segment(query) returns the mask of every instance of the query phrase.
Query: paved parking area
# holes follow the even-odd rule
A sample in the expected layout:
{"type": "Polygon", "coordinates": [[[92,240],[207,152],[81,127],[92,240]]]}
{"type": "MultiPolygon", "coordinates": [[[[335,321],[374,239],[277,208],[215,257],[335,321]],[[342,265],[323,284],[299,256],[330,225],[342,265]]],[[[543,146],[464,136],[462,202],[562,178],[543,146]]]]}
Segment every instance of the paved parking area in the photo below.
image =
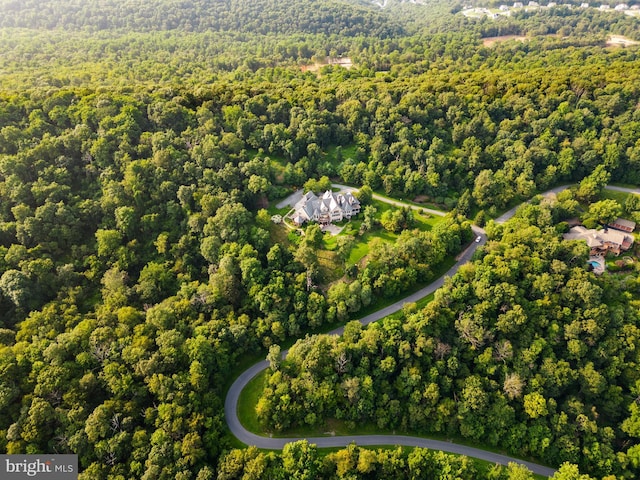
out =
{"type": "Polygon", "coordinates": [[[331,224],[322,227],[322,231],[324,232],[328,232],[332,235],[337,235],[341,232],[344,227],[341,227],[331,224]]]}
{"type": "Polygon", "coordinates": [[[276,208],[280,209],[288,206],[293,207],[302,197],[303,193],[303,189],[298,189],[298,190],[281,201],[276,204],[276,208]]]}

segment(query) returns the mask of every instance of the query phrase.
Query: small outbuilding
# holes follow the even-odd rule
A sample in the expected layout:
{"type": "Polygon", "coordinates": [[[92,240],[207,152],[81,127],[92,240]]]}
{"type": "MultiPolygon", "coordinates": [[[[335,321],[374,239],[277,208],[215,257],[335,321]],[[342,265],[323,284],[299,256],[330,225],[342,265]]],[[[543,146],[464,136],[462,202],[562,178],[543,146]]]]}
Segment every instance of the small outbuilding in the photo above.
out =
{"type": "Polygon", "coordinates": [[[629,233],[631,233],[635,230],[636,226],[636,222],[628,220],[622,218],[618,218],[611,223],[607,226],[611,228],[629,233]]]}

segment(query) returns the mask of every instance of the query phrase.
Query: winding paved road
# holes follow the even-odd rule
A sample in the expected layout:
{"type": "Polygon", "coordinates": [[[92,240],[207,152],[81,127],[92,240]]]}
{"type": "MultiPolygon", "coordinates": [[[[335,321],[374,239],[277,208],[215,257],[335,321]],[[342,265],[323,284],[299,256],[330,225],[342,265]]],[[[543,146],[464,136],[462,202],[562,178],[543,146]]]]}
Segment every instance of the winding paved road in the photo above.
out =
{"type": "MultiPolygon", "coordinates": [[[[338,436],[312,437],[305,439],[319,447],[342,447],[354,442],[361,446],[394,445],[421,447],[474,457],[483,460],[504,465],[513,462],[524,465],[535,474],[551,477],[556,473],[554,469],[537,464],[479,449],[453,443],[424,438],[399,435],[355,435],[351,436],[338,436]]],[[[275,438],[259,436],[245,429],[238,418],[237,406],[240,395],[245,386],[257,375],[268,367],[268,362],[265,360],[254,365],[240,375],[231,386],[225,400],[225,415],[230,431],[243,443],[267,449],[282,449],[285,444],[300,439],[294,438],[275,438]]],[[[443,285],[445,278],[453,275],[464,264],[468,262],[477,248],[486,242],[486,236],[483,229],[473,226],[474,233],[481,239],[474,242],[458,257],[458,261],[447,273],[424,288],[391,305],[358,320],[364,325],[377,321],[399,310],[407,303],[415,302],[432,293],[443,285]]],[[[437,215],[444,215],[444,213],[411,205],[374,195],[376,199],[397,205],[426,210],[437,215]]],[[[514,215],[518,207],[514,207],[496,219],[497,223],[503,223],[514,215]]],[[[640,189],[606,186],[607,189],[640,195],[640,189]]],[[[561,186],[545,192],[544,196],[565,190],[568,186],[561,186]]],[[[334,335],[341,335],[345,327],[340,327],[328,333],[334,335]]],[[[336,188],[351,189],[353,188],[335,184],[336,188]]],[[[286,356],[286,350],[281,354],[286,356]]]]}

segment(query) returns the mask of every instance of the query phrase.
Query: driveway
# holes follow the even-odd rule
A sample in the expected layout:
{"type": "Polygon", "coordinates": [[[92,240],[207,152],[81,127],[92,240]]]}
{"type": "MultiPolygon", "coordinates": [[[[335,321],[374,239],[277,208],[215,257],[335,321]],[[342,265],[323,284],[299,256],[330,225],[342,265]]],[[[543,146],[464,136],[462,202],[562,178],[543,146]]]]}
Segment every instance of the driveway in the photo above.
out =
{"type": "MultiPolygon", "coordinates": [[[[396,200],[389,198],[383,196],[376,193],[373,193],[372,197],[376,200],[389,204],[400,207],[408,207],[414,210],[421,211],[432,214],[438,216],[444,216],[448,213],[445,212],[417,205],[409,204],[402,201],[396,200]]],[[[332,184],[333,188],[338,188],[343,191],[347,191],[351,192],[358,191],[357,188],[339,184],[332,184]]]]}
{"type": "Polygon", "coordinates": [[[299,189],[287,197],[276,204],[276,208],[280,209],[284,208],[288,206],[293,208],[297,202],[302,198],[303,193],[303,189],[299,189]]]}

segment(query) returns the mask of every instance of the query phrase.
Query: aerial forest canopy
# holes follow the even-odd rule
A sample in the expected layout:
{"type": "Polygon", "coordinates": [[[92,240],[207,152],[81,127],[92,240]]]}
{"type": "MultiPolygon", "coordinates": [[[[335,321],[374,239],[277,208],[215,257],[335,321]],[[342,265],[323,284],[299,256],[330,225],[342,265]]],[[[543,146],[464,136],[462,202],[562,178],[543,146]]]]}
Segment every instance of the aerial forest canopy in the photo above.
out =
{"type": "MultiPolygon", "coordinates": [[[[257,408],[258,416],[271,430],[280,431],[302,425],[315,425],[330,417],[355,424],[372,423],[384,431],[394,430],[457,435],[559,465],[566,461],[578,464],[585,471],[601,477],[612,473],[619,474],[632,465],[620,465],[618,452],[636,436],[638,387],[637,356],[633,348],[639,332],[638,295],[640,288],[637,278],[596,278],[583,269],[588,254],[586,246],[561,241],[553,225],[567,210],[561,202],[526,207],[514,220],[489,232],[491,239],[476,262],[464,267],[437,292],[435,300],[425,308],[400,319],[386,320],[364,328],[357,322],[348,323],[343,337],[312,336],[296,342],[283,362],[275,364],[257,408]]],[[[633,453],[627,461],[635,462],[633,453]]]]}
{"type": "MultiPolygon", "coordinates": [[[[562,221],[579,214],[611,182],[640,183],[640,63],[638,46],[606,47],[606,36],[617,33],[638,41],[638,19],[617,13],[563,8],[519,13],[504,19],[468,18],[459,13],[462,4],[389,2],[386,8],[359,1],[160,1],[0,0],[0,347],[0,451],[11,453],[78,453],[82,479],[153,478],[287,478],[294,476],[409,478],[417,472],[457,471],[460,478],[480,478],[475,466],[464,459],[423,451],[346,449],[324,457],[302,441],[277,454],[238,448],[226,429],[223,408],[225,390],[248,361],[264,358],[270,346],[290,344],[312,331],[325,331],[436,279],[472,239],[471,220],[482,226],[506,209],[558,184],[580,184],[573,194],[553,205],[532,205],[508,225],[487,227],[492,242],[425,307],[365,329],[349,323],[344,338],[307,337],[297,344],[279,370],[273,372],[257,413],[267,427],[279,431],[297,425],[319,425],[333,417],[354,423],[371,422],[382,428],[465,437],[560,467],[566,478],[577,478],[577,468],[593,476],[639,476],[637,275],[597,278],[585,269],[586,248],[561,242],[562,221]],[[332,242],[313,224],[300,237],[271,222],[276,202],[303,185],[324,185],[330,181],[368,188],[359,229],[332,242]],[[427,202],[449,212],[438,221],[406,209],[384,210],[371,199],[373,191],[394,198],[427,202]],[[298,395],[286,407],[270,392],[295,389],[298,395]],[[299,359],[318,350],[325,356],[310,370],[299,359]],[[486,46],[482,39],[500,35],[527,36],[486,46]],[[344,372],[332,371],[341,352],[348,353],[344,372]]],[[[640,202],[624,204],[629,218],[640,221],[640,202]]],[[[492,478],[516,478],[516,467],[491,472],[492,478]]]]}
{"type": "Polygon", "coordinates": [[[356,2],[341,0],[300,0],[294,1],[258,0],[192,0],[185,2],[158,0],[136,0],[124,3],[116,0],[50,0],[44,3],[38,0],[1,0],[0,7],[4,14],[0,23],[0,27],[9,27],[43,29],[85,29],[91,31],[109,30],[126,31],[160,31],[177,30],[189,32],[222,31],[256,34],[283,34],[323,32],[345,36],[368,35],[382,38],[399,35],[403,30],[400,24],[391,20],[392,16],[375,9],[363,7],[356,2]]]}

